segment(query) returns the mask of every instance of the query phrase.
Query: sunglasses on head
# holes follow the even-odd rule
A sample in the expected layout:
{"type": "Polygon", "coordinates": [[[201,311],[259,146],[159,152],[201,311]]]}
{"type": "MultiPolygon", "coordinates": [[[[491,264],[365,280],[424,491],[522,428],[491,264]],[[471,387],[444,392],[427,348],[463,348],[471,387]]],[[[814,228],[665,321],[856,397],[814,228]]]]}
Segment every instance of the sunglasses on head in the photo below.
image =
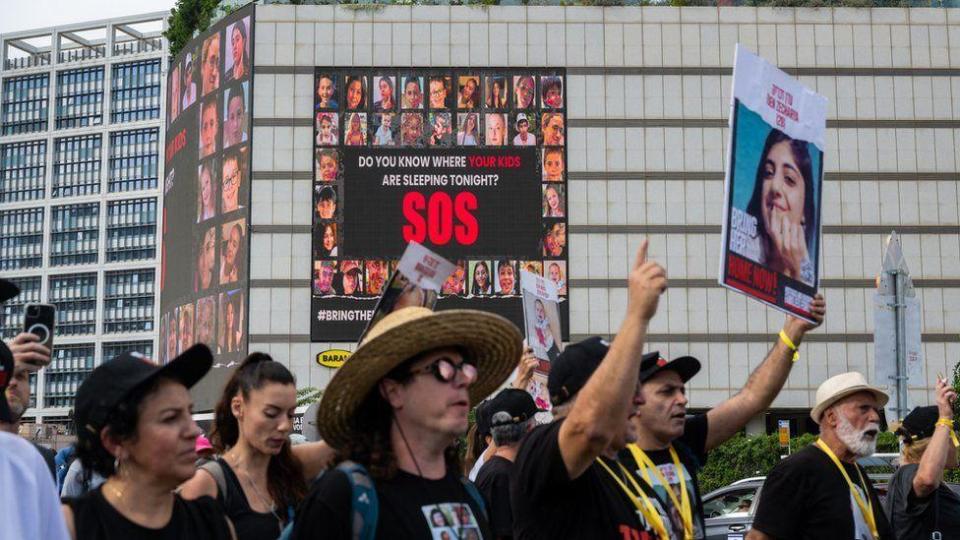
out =
{"type": "Polygon", "coordinates": [[[467,383],[470,384],[476,381],[478,376],[477,367],[472,363],[468,361],[464,361],[458,365],[454,364],[449,358],[441,358],[431,363],[418,369],[412,369],[408,372],[410,376],[421,374],[431,374],[440,382],[447,383],[451,381],[455,378],[458,371],[462,371],[467,383]]]}

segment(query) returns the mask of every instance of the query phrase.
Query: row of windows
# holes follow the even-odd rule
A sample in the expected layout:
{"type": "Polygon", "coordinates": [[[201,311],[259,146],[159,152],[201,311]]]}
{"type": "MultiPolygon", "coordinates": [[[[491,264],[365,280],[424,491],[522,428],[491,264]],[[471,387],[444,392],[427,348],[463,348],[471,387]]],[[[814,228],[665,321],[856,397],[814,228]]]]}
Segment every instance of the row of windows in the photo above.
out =
{"type": "MultiPolygon", "coordinates": [[[[107,202],[105,261],[112,262],[154,259],[156,254],[157,204],[155,197],[107,202]]],[[[79,204],[55,206],[51,209],[50,266],[62,266],[99,263],[100,202],[79,204]]],[[[43,263],[44,208],[31,208],[0,211],[0,270],[12,270],[41,267],[43,263]]]]}
{"type": "Polygon", "coordinates": [[[69,335],[92,334],[96,332],[96,315],[97,273],[86,273],[63,276],[50,276],[48,297],[50,302],[56,306],[56,332],[60,335],[69,335]]]}
{"type": "Polygon", "coordinates": [[[57,72],[56,125],[56,129],[83,127],[102,124],[103,118],[103,110],[104,66],[63,71],[57,72]]]}
{"type": "Polygon", "coordinates": [[[0,117],[2,124],[0,131],[3,135],[9,135],[46,130],[49,101],[49,74],[37,74],[3,79],[2,106],[0,117]]]}
{"type": "MultiPolygon", "coordinates": [[[[160,58],[113,65],[111,72],[111,122],[115,123],[159,119],[161,74],[160,58]]],[[[103,111],[105,66],[91,67],[58,71],[56,77],[55,128],[60,129],[103,124],[103,111]]],[[[9,135],[42,131],[47,129],[50,77],[44,73],[2,79],[2,111],[0,115],[0,134],[9,135]]]]}
{"type": "Polygon", "coordinates": [[[161,82],[160,59],[147,60],[117,65],[112,71],[111,123],[147,120],[159,118],[160,104],[160,86],[161,82]]]}
{"type": "Polygon", "coordinates": [[[100,192],[101,151],[102,141],[100,134],[55,139],[56,152],[54,158],[53,197],[62,197],[94,194],[100,192]]]}
{"type": "Polygon", "coordinates": [[[40,199],[44,197],[46,167],[46,141],[27,141],[0,145],[0,203],[15,202],[40,199]]]}
{"type": "MultiPolygon", "coordinates": [[[[96,360],[96,344],[83,344],[58,345],[54,352],[54,356],[50,365],[46,368],[44,376],[44,406],[51,408],[73,408],[75,393],[88,374],[94,369],[96,360]]],[[[153,341],[122,341],[120,342],[106,342],[102,344],[102,361],[108,361],[121,354],[129,352],[138,352],[148,357],[153,355],[153,341]]],[[[31,398],[37,396],[34,377],[31,377],[31,398]]],[[[31,406],[36,406],[34,401],[31,406]]]]}
{"type": "MultiPolygon", "coordinates": [[[[110,132],[108,191],[121,192],[156,188],[158,184],[159,152],[159,130],[154,128],[110,132]]],[[[101,192],[102,135],[96,134],[55,139],[54,168],[52,197],[63,197],[95,194],[101,192]]],[[[0,203],[44,199],[47,150],[47,141],[28,141],[0,145],[0,203]]]]}
{"type": "Polygon", "coordinates": [[[43,247],[44,208],[30,208],[5,211],[0,212],[0,270],[15,270],[42,266],[43,247]]]}
{"type": "Polygon", "coordinates": [[[100,203],[87,203],[87,204],[53,207],[51,223],[52,230],[50,252],[50,266],[59,266],[96,263],[98,258],[99,224],[100,203]]]}

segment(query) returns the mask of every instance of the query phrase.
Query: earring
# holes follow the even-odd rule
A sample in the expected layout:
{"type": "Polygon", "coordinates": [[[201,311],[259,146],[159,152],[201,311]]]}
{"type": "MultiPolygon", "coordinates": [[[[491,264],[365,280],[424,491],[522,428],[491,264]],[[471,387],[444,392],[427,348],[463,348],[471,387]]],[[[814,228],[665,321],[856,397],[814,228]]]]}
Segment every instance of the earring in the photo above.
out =
{"type": "Polygon", "coordinates": [[[115,474],[120,474],[121,460],[119,456],[116,456],[114,462],[114,470],[115,474]]]}

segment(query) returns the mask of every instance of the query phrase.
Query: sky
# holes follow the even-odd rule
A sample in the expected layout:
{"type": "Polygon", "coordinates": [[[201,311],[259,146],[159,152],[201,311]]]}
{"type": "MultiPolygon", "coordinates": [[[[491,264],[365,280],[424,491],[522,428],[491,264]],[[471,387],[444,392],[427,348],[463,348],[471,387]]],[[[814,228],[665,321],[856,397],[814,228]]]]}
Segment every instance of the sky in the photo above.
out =
{"type": "Polygon", "coordinates": [[[96,20],[160,11],[168,11],[175,5],[175,0],[0,0],[0,34],[9,32],[96,20]]]}

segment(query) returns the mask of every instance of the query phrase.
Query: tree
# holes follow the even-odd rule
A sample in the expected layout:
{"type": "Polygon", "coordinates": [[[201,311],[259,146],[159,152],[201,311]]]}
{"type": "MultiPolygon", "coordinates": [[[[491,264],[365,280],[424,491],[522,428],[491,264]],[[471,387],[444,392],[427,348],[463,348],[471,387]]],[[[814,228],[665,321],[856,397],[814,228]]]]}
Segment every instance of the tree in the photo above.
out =
{"type": "Polygon", "coordinates": [[[311,404],[320,401],[323,391],[315,387],[305,387],[297,390],[297,407],[311,404]]]}
{"type": "Polygon", "coordinates": [[[176,6],[171,10],[171,14],[168,20],[168,29],[163,33],[169,43],[170,56],[176,56],[189,41],[197,31],[202,32],[206,30],[218,5],[219,0],[177,0],[176,6]]]}

